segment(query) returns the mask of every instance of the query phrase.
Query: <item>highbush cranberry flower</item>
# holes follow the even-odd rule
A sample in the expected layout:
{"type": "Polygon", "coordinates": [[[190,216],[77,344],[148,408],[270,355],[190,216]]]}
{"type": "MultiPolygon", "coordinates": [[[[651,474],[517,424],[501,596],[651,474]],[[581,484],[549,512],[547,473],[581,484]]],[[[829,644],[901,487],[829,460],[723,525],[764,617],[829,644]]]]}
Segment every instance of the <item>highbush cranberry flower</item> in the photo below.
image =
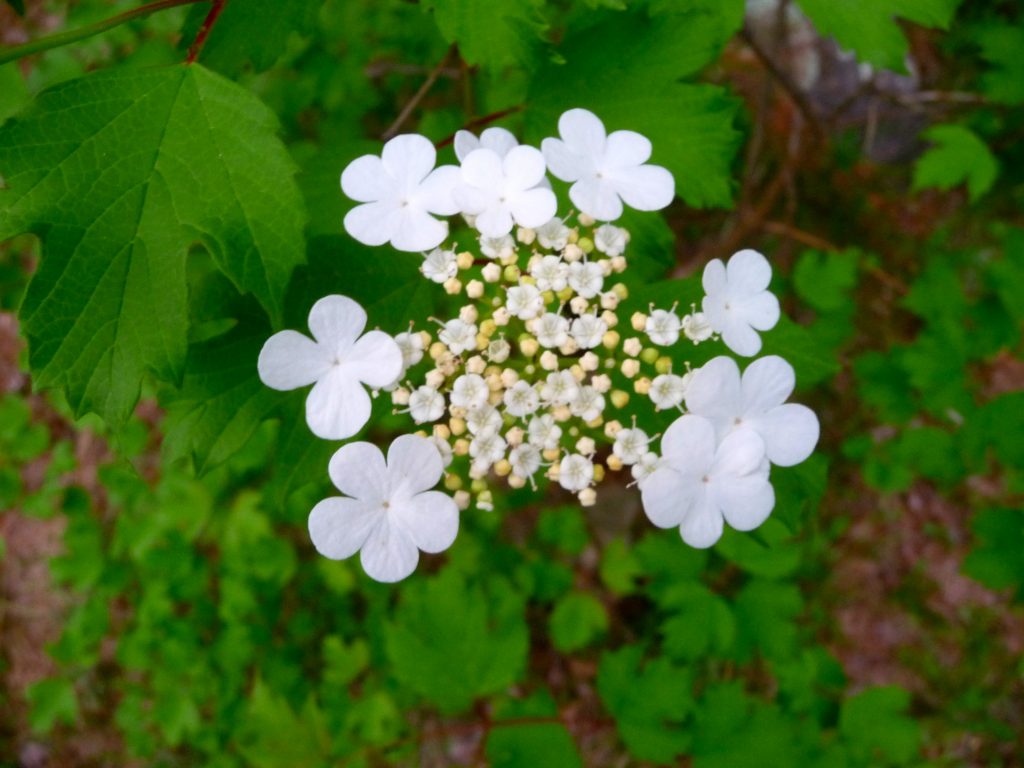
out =
{"type": "Polygon", "coordinates": [[[739,531],[748,531],[758,527],[769,515],[774,505],[774,491],[768,480],[767,466],[764,461],[764,443],[756,432],[748,429],[736,430],[718,444],[713,424],[701,416],[683,415],[669,427],[661,441],[662,460],[658,468],[640,482],[643,508],[651,522],[660,528],[679,527],[683,540],[692,547],[707,548],[717,542],[723,531],[723,520],[739,531]]]}
{"type": "Polygon", "coordinates": [[[504,158],[511,150],[519,145],[517,138],[509,130],[499,127],[489,127],[482,132],[479,138],[469,131],[465,130],[460,130],[456,132],[454,140],[454,148],[457,159],[462,163],[471,152],[481,148],[486,148],[496,153],[499,157],[504,158]]]}
{"type": "Polygon", "coordinates": [[[461,168],[461,182],[455,187],[453,196],[463,212],[475,216],[474,225],[485,237],[498,237],[508,234],[515,224],[525,227],[536,227],[548,221],[556,211],[557,201],[551,189],[537,186],[544,177],[545,165],[543,156],[537,149],[526,146],[513,147],[503,158],[492,150],[484,148],[474,150],[463,160],[461,168]]]}
{"type": "Polygon", "coordinates": [[[764,442],[767,459],[778,466],[793,466],[805,460],[812,452],[819,438],[820,428],[817,416],[804,405],[785,402],[795,387],[795,373],[791,365],[779,356],[767,356],[751,362],[741,376],[737,364],[729,357],[721,356],[713,359],[692,374],[686,393],[686,405],[690,412],[703,416],[712,422],[720,439],[737,429],[749,429],[757,432],[764,442]]]}
{"type": "Polygon", "coordinates": [[[558,127],[561,138],[545,138],[541,145],[549,170],[559,179],[573,183],[569,191],[570,200],[583,212],[600,221],[613,221],[621,216],[623,202],[636,209],[644,211],[660,210],[670,204],[675,194],[673,176],[663,167],[645,164],[651,153],[650,141],[638,133],[622,130],[607,134],[601,120],[585,109],[570,109],[560,117],[558,127]]]}
{"type": "Polygon", "coordinates": [[[344,220],[345,229],[355,239],[367,245],[375,246],[390,242],[394,248],[404,251],[425,251],[439,245],[448,235],[448,224],[434,218],[431,214],[450,216],[460,211],[451,193],[459,179],[459,169],[454,166],[443,166],[435,169],[436,152],[432,143],[422,135],[398,135],[384,145],[381,156],[365,155],[353,160],[342,173],[341,186],[346,195],[361,204],[349,211],[344,220]]]}
{"type": "Polygon", "coordinates": [[[703,273],[704,298],[702,308],[709,324],[731,350],[740,355],[749,357],[757,354],[761,348],[761,340],[757,331],[769,331],[778,322],[780,311],[778,299],[767,290],[771,277],[771,268],[764,256],[756,251],[748,249],[735,253],[726,265],[717,258],[708,263],[703,273]]]}
{"type": "Polygon", "coordinates": [[[309,514],[308,527],[313,544],[320,553],[331,559],[345,559],[360,551],[363,568],[369,577],[382,582],[395,582],[410,575],[417,565],[420,551],[437,553],[449,548],[458,533],[459,516],[456,504],[448,495],[432,489],[440,479],[443,471],[441,455],[430,439],[407,434],[391,442],[386,461],[380,449],[367,442],[351,443],[340,448],[329,462],[328,473],[334,484],[346,496],[328,498],[318,503],[309,514]]]}
{"type": "Polygon", "coordinates": [[[262,347],[257,364],[258,374],[265,385],[278,390],[290,390],[314,384],[306,400],[306,420],[312,432],[323,439],[345,439],[355,434],[368,422],[371,412],[371,400],[364,387],[379,388],[391,385],[401,374],[403,367],[403,353],[392,337],[376,330],[363,334],[367,319],[366,313],[358,303],[345,296],[331,295],[319,299],[310,310],[308,321],[313,340],[296,331],[286,330],[272,335],[262,347]]]}

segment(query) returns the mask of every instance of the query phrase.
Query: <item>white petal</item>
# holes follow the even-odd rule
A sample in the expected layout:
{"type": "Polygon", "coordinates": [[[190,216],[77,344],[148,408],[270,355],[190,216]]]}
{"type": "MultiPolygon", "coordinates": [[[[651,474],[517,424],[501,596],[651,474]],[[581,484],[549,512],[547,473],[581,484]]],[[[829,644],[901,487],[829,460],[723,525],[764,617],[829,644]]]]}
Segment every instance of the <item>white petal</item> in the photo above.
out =
{"type": "Polygon", "coordinates": [[[606,145],[603,166],[606,170],[631,168],[642,165],[651,157],[651,142],[641,134],[627,130],[618,130],[608,135],[606,145]]]}
{"type": "Polygon", "coordinates": [[[379,246],[388,242],[395,227],[400,209],[391,201],[360,204],[348,212],[344,219],[345,230],[356,240],[366,245],[373,246],[379,246]]]}
{"type": "Polygon", "coordinates": [[[519,142],[513,133],[504,128],[498,127],[489,127],[483,131],[480,137],[480,145],[493,150],[501,157],[505,157],[511,149],[518,146],[519,142]]]}
{"type": "Polygon", "coordinates": [[[547,138],[542,141],[541,146],[548,170],[557,178],[569,182],[574,182],[585,176],[592,174],[594,169],[594,164],[592,158],[586,157],[574,151],[559,139],[547,138]]]}
{"type": "Polygon", "coordinates": [[[403,361],[401,349],[392,337],[382,331],[370,331],[361,337],[344,357],[343,366],[361,382],[373,388],[388,387],[401,375],[403,368],[403,361]]]}
{"type": "Polygon", "coordinates": [[[457,159],[461,162],[471,152],[481,147],[483,143],[474,134],[466,130],[460,130],[456,132],[454,139],[454,149],[457,159]]]}
{"type": "Polygon", "coordinates": [[[686,543],[694,548],[705,549],[716,543],[720,538],[723,531],[723,518],[720,510],[713,502],[705,492],[698,503],[694,504],[689,513],[680,525],[680,535],[686,543]]]}
{"type": "Polygon", "coordinates": [[[714,455],[716,440],[713,423],[702,416],[687,414],[675,420],[666,431],[661,440],[661,453],[674,469],[686,475],[701,476],[710,468],[714,455]]]}
{"type": "Polygon", "coordinates": [[[752,357],[760,351],[762,344],[760,337],[748,324],[730,313],[726,313],[725,322],[716,328],[727,347],[737,354],[748,357],[752,357]]]}
{"type": "Polygon", "coordinates": [[[546,188],[534,188],[518,195],[511,207],[511,212],[517,224],[524,227],[536,228],[550,220],[555,214],[557,210],[557,200],[553,192],[546,188]]]}
{"type": "Polygon", "coordinates": [[[341,187],[344,193],[353,200],[364,203],[376,201],[394,194],[396,185],[394,179],[387,174],[380,158],[374,155],[364,155],[353,160],[344,170],[341,176],[341,187]]]}
{"type": "Polygon", "coordinates": [[[404,527],[417,547],[424,552],[433,553],[442,552],[452,545],[457,535],[459,523],[459,514],[457,505],[451,497],[439,491],[428,491],[416,495],[404,502],[396,502],[392,504],[391,513],[404,527]]]}
{"type": "Polygon", "coordinates": [[[720,434],[730,429],[734,419],[742,415],[741,382],[740,374],[737,364],[730,357],[720,356],[711,360],[692,374],[685,395],[687,410],[711,420],[720,434]]]}
{"type": "Polygon", "coordinates": [[[306,401],[306,420],[312,432],[323,439],[338,440],[350,437],[358,432],[369,420],[371,412],[371,404],[369,396],[361,384],[352,376],[346,373],[341,366],[337,366],[315,384],[306,401]]]}
{"type": "Polygon", "coordinates": [[[393,497],[409,498],[413,495],[434,487],[440,479],[443,472],[443,462],[439,451],[430,439],[416,435],[404,435],[395,439],[389,447],[387,463],[393,497]]]}
{"type": "Polygon", "coordinates": [[[766,258],[758,252],[751,249],[744,249],[734,254],[729,260],[727,267],[727,272],[730,289],[740,294],[753,294],[764,290],[768,287],[771,277],[771,268],[766,258]]]}
{"type": "Polygon", "coordinates": [[[820,427],[818,417],[808,408],[800,404],[784,404],[773,409],[751,422],[750,426],[758,431],[765,443],[767,457],[772,463],[783,467],[796,465],[808,458],[815,448],[820,435],[820,427]]]}
{"type": "Polygon", "coordinates": [[[724,263],[719,259],[714,259],[707,264],[703,272],[702,281],[703,288],[706,294],[713,295],[724,293],[727,287],[726,269],[724,263]]]}
{"type": "Polygon", "coordinates": [[[752,417],[760,415],[784,403],[793,391],[795,384],[795,372],[791,365],[780,356],[770,355],[754,360],[743,373],[741,385],[744,417],[752,417]]]}
{"type": "Polygon", "coordinates": [[[399,250],[411,252],[426,251],[435,247],[445,240],[448,234],[448,222],[439,221],[422,210],[410,206],[402,211],[397,220],[397,225],[392,234],[390,241],[393,247],[399,250]]]}
{"type": "Polygon", "coordinates": [[[399,526],[388,523],[384,523],[377,527],[362,548],[361,555],[361,563],[367,575],[378,581],[388,583],[395,582],[407,577],[415,570],[419,557],[419,551],[409,535],[399,526]]]}
{"type": "Polygon", "coordinates": [[[350,497],[380,507],[389,495],[389,476],[383,453],[377,446],[367,442],[354,442],[343,446],[334,453],[328,464],[328,474],[331,480],[340,491],[350,497]]]}
{"type": "Polygon", "coordinates": [[[716,485],[715,496],[725,518],[731,527],[740,531],[749,531],[761,525],[773,509],[775,501],[774,490],[767,478],[760,473],[739,478],[734,478],[727,483],[716,485]]]}
{"type": "Polygon", "coordinates": [[[322,500],[312,510],[308,519],[308,528],[312,542],[320,554],[331,559],[340,560],[351,556],[362,547],[372,532],[375,526],[383,522],[384,517],[380,507],[350,498],[335,497],[322,500]]]}
{"type": "Polygon", "coordinates": [[[416,134],[405,134],[394,137],[384,145],[382,153],[382,162],[388,173],[408,188],[422,181],[434,167],[436,160],[436,151],[433,145],[426,137],[416,134]]]}
{"type": "Polygon", "coordinates": [[[559,119],[558,126],[561,137],[570,148],[575,152],[593,157],[602,155],[605,150],[606,134],[604,126],[600,119],[590,111],[584,109],[576,108],[564,112],[559,119]]]}
{"type": "Polygon", "coordinates": [[[313,336],[329,353],[340,356],[347,352],[362,332],[366,324],[367,316],[364,309],[354,300],[343,295],[332,294],[321,298],[311,308],[308,318],[308,324],[313,336]]]}
{"type": "Polygon", "coordinates": [[[509,233],[513,227],[513,220],[511,214],[505,205],[490,207],[478,214],[475,221],[476,228],[486,237],[500,237],[509,233]]]}
{"type": "Polygon", "coordinates": [[[764,291],[743,300],[738,309],[740,316],[753,328],[762,331],[766,331],[772,329],[778,321],[780,316],[780,307],[777,297],[768,291],[764,291]]]}
{"type": "Polygon", "coordinates": [[[412,198],[422,208],[431,213],[443,216],[449,216],[459,213],[460,209],[453,196],[454,187],[461,181],[461,173],[459,167],[452,165],[447,165],[434,169],[421,183],[412,198]]]}
{"type": "Polygon", "coordinates": [[[257,363],[258,375],[264,384],[276,390],[289,390],[312,384],[329,370],[331,363],[330,355],[321,346],[301,333],[291,330],[286,330],[275,334],[266,341],[261,349],[257,363]]]}
{"type": "Polygon", "coordinates": [[[596,177],[590,176],[577,181],[570,189],[569,194],[574,205],[583,212],[600,221],[611,221],[617,219],[622,213],[622,203],[611,182],[599,181],[596,177]]]}
{"type": "Polygon", "coordinates": [[[674,178],[668,170],[659,166],[645,165],[639,167],[608,172],[607,177],[613,184],[616,190],[626,204],[638,211],[653,211],[663,209],[671,203],[675,196],[674,178]]]}
{"type": "Polygon", "coordinates": [[[516,146],[505,155],[502,166],[504,176],[511,188],[525,190],[530,189],[538,184],[544,176],[546,168],[544,158],[540,151],[530,146],[516,146]]]}
{"type": "Polygon", "coordinates": [[[710,474],[716,483],[729,484],[733,479],[761,472],[765,455],[765,444],[757,431],[751,428],[740,428],[726,435],[717,449],[710,474]]]}
{"type": "Polygon", "coordinates": [[[461,182],[453,189],[453,199],[458,206],[461,213],[477,215],[495,204],[498,196],[492,191],[461,182]]]}
{"type": "Polygon", "coordinates": [[[640,485],[642,504],[645,513],[654,525],[661,528],[670,528],[680,524],[692,503],[694,489],[692,483],[687,483],[681,475],[670,467],[660,467],[644,479],[640,485]]]}
{"type": "Polygon", "coordinates": [[[481,148],[470,153],[462,163],[461,174],[463,182],[471,186],[479,187],[483,189],[492,189],[503,177],[503,166],[501,158],[491,149],[481,148]]]}

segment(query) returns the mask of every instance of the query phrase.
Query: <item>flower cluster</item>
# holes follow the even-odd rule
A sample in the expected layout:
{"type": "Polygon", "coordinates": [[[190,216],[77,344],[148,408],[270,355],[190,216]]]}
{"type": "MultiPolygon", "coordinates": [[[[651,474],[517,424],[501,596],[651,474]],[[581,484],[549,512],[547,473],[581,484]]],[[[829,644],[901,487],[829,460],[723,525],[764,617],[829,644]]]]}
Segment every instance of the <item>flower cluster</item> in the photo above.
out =
{"type": "Polygon", "coordinates": [[[794,465],[808,457],[818,440],[818,420],[807,407],[785,403],[796,383],[792,367],[776,355],[754,360],[742,374],[732,358],[720,355],[697,369],[675,362],[670,349],[721,341],[735,354],[750,357],[760,352],[760,332],[772,329],[780,316],[779,303],[768,290],[772,270],[763,255],[749,249],[706,265],[702,305],[680,313],[677,304],[622,316],[620,306],[630,293],[619,277],[628,267],[629,232],[613,223],[627,206],[648,212],[666,207],[674,197],[674,179],[666,169],[649,163],[651,144],[632,130],[607,133],[599,118],[584,109],[572,109],[559,119],[559,137],[545,139],[539,149],[521,144],[504,128],[488,128],[478,137],[461,130],[454,139],[459,166],[437,166],[434,146],[422,136],[402,135],[387,142],[380,155],[355,159],[341,175],[342,190],[359,204],[345,218],[346,231],[362,243],[422,252],[421,274],[448,293],[458,311],[393,337],[376,330],[364,333],[367,316],[353,300],[332,294],[315,303],[308,318],[312,339],[294,331],[277,332],[264,346],[257,367],[266,385],[282,390],[314,385],[307,398],[307,419],[314,434],[329,439],[347,439],[364,427],[370,416],[370,390],[387,392],[394,410],[408,415],[418,431],[394,440],[385,459],[380,449],[363,441],[342,446],[329,465],[330,478],[345,496],[325,499],[310,514],[309,529],[316,548],[331,559],[360,553],[365,571],[375,579],[395,582],[414,571],[420,551],[439,552],[453,543],[462,509],[493,510],[495,482],[518,488],[555,482],[587,507],[595,503],[600,482],[617,472],[639,487],[645,513],[657,527],[678,527],[685,542],[708,548],[721,536],[724,521],[742,531],[762,523],[775,505],[769,467],[794,465]],[[436,216],[460,215],[479,248],[462,250],[448,242],[449,222],[436,216]],[[637,425],[646,412],[679,412],[660,439],[637,425]],[[575,212],[559,217],[557,198],[547,173],[566,183],[575,212]],[[447,493],[432,490],[442,480],[447,493]]]}

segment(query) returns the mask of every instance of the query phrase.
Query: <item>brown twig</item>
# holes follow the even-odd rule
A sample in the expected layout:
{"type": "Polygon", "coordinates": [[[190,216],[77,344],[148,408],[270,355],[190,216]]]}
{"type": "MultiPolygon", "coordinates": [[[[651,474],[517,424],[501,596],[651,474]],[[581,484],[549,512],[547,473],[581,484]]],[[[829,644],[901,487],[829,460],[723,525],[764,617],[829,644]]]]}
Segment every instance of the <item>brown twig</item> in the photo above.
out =
{"type": "Polygon", "coordinates": [[[814,249],[832,252],[837,252],[841,250],[838,246],[823,238],[782,222],[774,221],[765,221],[762,226],[765,231],[788,238],[814,249]]]}
{"type": "Polygon", "coordinates": [[[455,47],[453,46],[448,49],[443,57],[431,71],[424,82],[409,101],[405,105],[395,120],[382,134],[382,140],[388,140],[398,133],[401,127],[433,86],[439,77],[449,59],[455,51],[455,47]]]}
{"type": "Polygon", "coordinates": [[[229,0],[212,0],[212,6],[201,26],[193,42],[188,51],[186,59],[186,64],[192,64],[197,60],[203,48],[212,29],[229,0]]]}
{"type": "MultiPolygon", "coordinates": [[[[463,130],[473,130],[487,125],[503,118],[509,115],[517,113],[525,109],[524,105],[516,105],[516,106],[497,111],[470,121],[463,126],[463,130]]],[[[436,143],[435,148],[440,149],[454,142],[455,134],[452,134],[443,140],[436,143]]]]}

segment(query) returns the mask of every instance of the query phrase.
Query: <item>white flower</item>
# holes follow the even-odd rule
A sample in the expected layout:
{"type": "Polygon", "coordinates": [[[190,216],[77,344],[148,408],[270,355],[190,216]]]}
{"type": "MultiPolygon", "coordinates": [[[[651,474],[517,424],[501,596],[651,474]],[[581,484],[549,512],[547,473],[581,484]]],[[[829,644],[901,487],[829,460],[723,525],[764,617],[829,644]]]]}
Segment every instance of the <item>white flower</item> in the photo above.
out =
{"type": "Polygon", "coordinates": [[[656,453],[648,451],[631,467],[631,474],[635,481],[640,483],[648,477],[661,466],[661,459],[656,453]]]}
{"type": "Polygon", "coordinates": [[[402,373],[402,352],[393,339],[379,330],[361,334],[368,318],[361,306],[350,298],[338,295],[322,297],[313,306],[307,319],[313,340],[296,331],[286,330],[272,335],[261,348],[257,364],[259,377],[267,386],[277,390],[290,390],[314,384],[306,400],[306,420],[313,433],[324,439],[345,439],[355,434],[369,421],[372,401],[363,387],[380,388],[390,386],[402,373]]]}
{"type": "Polygon", "coordinates": [[[594,467],[592,461],[588,458],[579,454],[569,454],[562,459],[559,465],[559,474],[558,479],[560,486],[567,490],[574,492],[582,490],[590,486],[594,476],[594,467]]]}
{"type": "Polygon", "coordinates": [[[744,429],[731,433],[719,444],[716,439],[714,425],[708,420],[698,415],[683,415],[669,427],[661,441],[662,464],[640,483],[644,511],[655,526],[663,528],[679,526],[682,539],[693,547],[706,548],[718,541],[723,531],[723,519],[737,530],[746,531],[756,528],[768,517],[774,505],[774,492],[768,480],[767,465],[764,461],[764,443],[755,431],[744,429]]]}
{"type": "Polygon", "coordinates": [[[563,431],[557,424],[551,414],[544,414],[531,419],[528,428],[528,441],[542,450],[548,450],[557,448],[563,431]]]}
{"type": "Polygon", "coordinates": [[[488,429],[474,436],[469,445],[469,454],[477,468],[485,470],[504,457],[507,444],[503,437],[496,430],[488,429]]]}
{"type": "Polygon", "coordinates": [[[536,229],[536,233],[537,239],[541,246],[548,249],[556,251],[560,251],[565,248],[569,241],[571,234],[570,228],[566,226],[562,220],[556,217],[554,217],[536,229]]]}
{"type": "Polygon", "coordinates": [[[648,446],[650,439],[644,430],[636,428],[626,428],[621,430],[616,434],[612,452],[626,465],[631,465],[640,461],[643,456],[649,452],[648,446]]]}
{"type": "MultiPolygon", "coordinates": [[[[506,234],[498,237],[489,237],[483,236],[479,238],[481,253],[485,256],[492,259],[502,259],[510,257],[516,251],[515,242],[511,235],[506,234]]],[[[498,274],[500,274],[498,265],[493,265],[498,274]]]]}
{"type": "Polygon", "coordinates": [[[552,291],[557,292],[563,290],[567,284],[569,268],[557,255],[547,255],[537,260],[530,270],[530,275],[535,279],[537,288],[541,291],[552,291]]]}
{"type": "Polygon", "coordinates": [[[575,399],[579,392],[579,384],[570,371],[559,371],[549,373],[540,391],[541,398],[548,404],[567,405],[575,399]]]}
{"type": "Polygon", "coordinates": [[[571,335],[581,349],[590,349],[599,345],[608,329],[604,320],[592,314],[585,314],[575,319],[571,326],[571,335]]]}
{"type": "Polygon", "coordinates": [[[445,322],[438,336],[439,340],[447,346],[452,353],[457,355],[476,348],[477,325],[471,323],[467,323],[459,319],[453,319],[445,322]]]}
{"type": "Polygon", "coordinates": [[[486,353],[489,360],[495,363],[503,363],[509,356],[511,351],[511,347],[509,343],[503,339],[496,339],[489,342],[486,353]]]}
{"type": "Polygon", "coordinates": [[[439,245],[448,235],[448,225],[429,214],[448,216],[460,211],[451,194],[459,179],[459,169],[454,166],[444,166],[434,169],[436,154],[433,144],[423,136],[411,134],[396,136],[384,145],[381,156],[365,155],[353,160],[341,174],[341,187],[346,195],[361,204],[349,211],[344,220],[345,230],[357,240],[367,245],[375,246],[390,242],[395,249],[406,251],[424,251],[439,245]]]}
{"type": "Polygon", "coordinates": [[[506,307],[511,314],[523,320],[528,320],[536,317],[543,311],[544,301],[537,287],[529,284],[523,284],[509,288],[506,295],[506,307]]]}
{"type": "Polygon", "coordinates": [[[720,334],[726,345],[736,353],[748,357],[757,354],[761,347],[761,340],[757,331],[769,331],[778,322],[780,310],[777,298],[767,290],[771,276],[771,268],[764,256],[755,251],[747,249],[734,253],[726,266],[719,258],[709,262],[703,273],[703,287],[706,295],[702,303],[702,309],[714,331],[720,334]]]}
{"type": "Polygon", "coordinates": [[[410,394],[409,401],[409,409],[410,415],[416,423],[423,423],[436,421],[443,415],[445,407],[444,398],[436,389],[430,386],[424,385],[419,387],[410,394]]]}
{"type": "Polygon", "coordinates": [[[460,376],[454,381],[450,398],[452,405],[468,409],[473,409],[484,405],[488,402],[489,390],[485,380],[478,374],[465,374],[460,376]]]}
{"type": "Polygon", "coordinates": [[[590,385],[580,387],[576,397],[569,404],[571,413],[586,422],[592,421],[602,415],[605,405],[605,398],[590,385]]]}
{"type": "Polygon", "coordinates": [[[430,280],[440,285],[450,278],[455,277],[458,271],[458,267],[454,251],[435,248],[425,256],[420,268],[421,273],[430,280]]]}
{"type": "Polygon", "coordinates": [[[341,447],[330,460],[328,470],[332,483],[347,496],[328,498],[318,503],[309,514],[308,526],[312,542],[321,554],[332,559],[344,559],[360,551],[362,566],[369,577],[382,582],[393,582],[405,578],[415,570],[420,552],[439,553],[452,544],[458,532],[459,516],[455,502],[446,494],[432,490],[443,474],[442,457],[429,439],[408,434],[394,440],[389,449],[386,462],[381,450],[370,443],[356,442],[341,447]]]}
{"type": "Polygon", "coordinates": [[[463,212],[475,216],[474,226],[486,237],[499,237],[509,233],[515,224],[525,227],[536,227],[548,221],[558,208],[554,193],[549,189],[537,186],[544,179],[545,165],[543,155],[534,147],[518,146],[509,150],[503,158],[491,149],[482,148],[472,151],[461,163],[461,182],[454,189],[453,196],[463,212]]]}
{"type": "Polygon", "coordinates": [[[504,392],[503,401],[508,414],[517,418],[524,417],[536,411],[540,403],[540,399],[536,390],[527,381],[519,380],[504,392]]]}
{"type": "Polygon", "coordinates": [[[651,145],[648,139],[632,131],[616,131],[607,136],[603,123],[592,113],[583,109],[570,109],[560,117],[558,126],[561,139],[549,138],[543,140],[542,149],[550,172],[558,178],[573,183],[568,194],[579,210],[600,221],[613,221],[621,215],[623,202],[636,209],[645,211],[658,210],[670,204],[675,194],[673,177],[665,168],[645,164],[651,153],[651,145]]]}
{"type": "Polygon", "coordinates": [[[400,349],[402,356],[403,371],[417,364],[422,360],[424,352],[424,344],[420,333],[404,332],[396,335],[394,339],[400,349]]]}
{"type": "Polygon", "coordinates": [[[568,283],[579,296],[587,299],[595,297],[602,290],[604,275],[599,263],[578,261],[569,265],[568,283]]]}
{"type": "Polygon", "coordinates": [[[532,477],[539,468],[541,464],[541,457],[540,452],[537,447],[530,443],[522,443],[511,450],[508,457],[510,463],[514,474],[524,478],[532,477]]]}
{"type": "Polygon", "coordinates": [[[559,347],[567,341],[570,326],[568,319],[560,315],[550,312],[543,315],[536,323],[534,330],[539,344],[543,347],[549,349],[559,347]]]}
{"type": "Polygon", "coordinates": [[[652,342],[657,345],[664,346],[671,346],[677,342],[682,325],[680,319],[673,311],[655,309],[648,316],[645,325],[645,331],[652,342]]]}
{"type": "Polygon", "coordinates": [[[480,434],[487,431],[494,431],[500,428],[502,424],[502,418],[498,410],[489,404],[468,410],[466,417],[466,423],[469,430],[472,434],[480,434]]]}
{"type": "Polygon", "coordinates": [[[711,337],[714,331],[706,315],[702,312],[695,312],[685,316],[682,320],[682,324],[683,330],[686,336],[695,343],[704,341],[711,337]]]}
{"type": "Polygon", "coordinates": [[[662,410],[678,406],[683,400],[688,388],[691,375],[689,373],[682,377],[672,374],[663,374],[655,377],[651,383],[649,394],[650,398],[658,410],[662,410]]]}
{"type": "Polygon", "coordinates": [[[713,359],[693,373],[686,395],[686,403],[689,410],[710,420],[714,425],[720,440],[740,427],[756,431],[764,442],[767,458],[778,466],[790,466],[800,463],[812,453],[819,437],[820,427],[816,415],[807,406],[785,402],[795,387],[795,374],[791,365],[779,356],[766,356],[751,363],[741,376],[737,364],[730,358],[722,356],[713,359]]]}
{"type": "Polygon", "coordinates": [[[625,229],[609,224],[603,224],[594,231],[594,243],[597,250],[611,257],[619,256],[623,253],[629,240],[629,233],[625,229]]]}
{"type": "Polygon", "coordinates": [[[482,132],[479,138],[467,130],[460,130],[456,132],[454,140],[454,149],[457,157],[460,162],[464,161],[472,151],[482,148],[490,149],[503,159],[510,150],[519,145],[517,138],[509,130],[499,127],[489,127],[482,132]]]}

